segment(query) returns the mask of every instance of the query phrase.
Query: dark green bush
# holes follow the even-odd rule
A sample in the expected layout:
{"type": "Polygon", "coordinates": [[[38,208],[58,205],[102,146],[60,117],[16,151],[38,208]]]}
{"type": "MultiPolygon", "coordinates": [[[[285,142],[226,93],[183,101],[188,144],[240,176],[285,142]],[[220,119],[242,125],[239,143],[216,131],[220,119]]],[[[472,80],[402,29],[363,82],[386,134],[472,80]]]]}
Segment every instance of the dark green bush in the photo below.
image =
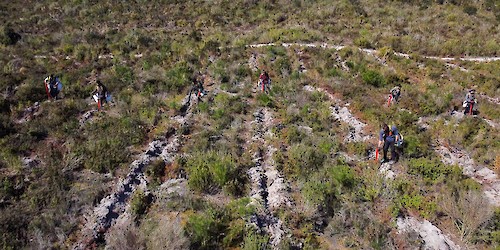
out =
{"type": "Polygon", "coordinates": [[[405,194],[396,199],[395,204],[392,208],[393,216],[397,216],[401,213],[403,209],[409,210],[413,210],[417,211],[420,215],[425,218],[429,218],[435,214],[437,207],[436,203],[428,200],[423,196],[419,194],[405,194]]]}
{"type": "Polygon", "coordinates": [[[129,161],[130,153],[128,149],[130,145],[136,145],[140,143],[144,140],[144,128],[140,121],[136,118],[126,117],[120,119],[108,117],[105,117],[96,122],[88,124],[85,130],[84,137],[80,138],[82,142],[75,146],[77,154],[85,158],[84,165],[85,167],[101,173],[110,171],[129,161]]]}
{"type": "Polygon", "coordinates": [[[460,167],[456,166],[452,166],[446,165],[437,160],[433,160],[426,158],[418,158],[416,159],[410,159],[408,163],[409,170],[407,171],[411,174],[417,174],[421,176],[427,184],[432,184],[442,182],[446,182],[452,180],[460,180],[462,177],[462,171],[460,167]]]}
{"type": "Polygon", "coordinates": [[[6,26],[2,27],[2,31],[0,34],[0,42],[5,45],[14,45],[21,39],[21,35],[15,32],[13,28],[8,26],[6,26]]]}
{"type": "Polygon", "coordinates": [[[151,201],[150,196],[146,194],[141,190],[137,190],[132,197],[130,203],[131,210],[134,215],[139,216],[143,215],[146,211],[148,208],[151,201]]]}
{"type": "Polygon", "coordinates": [[[169,91],[179,91],[185,88],[186,87],[191,85],[191,77],[193,73],[192,69],[189,68],[187,63],[185,62],[179,62],[169,69],[167,69],[166,76],[166,86],[163,86],[161,89],[169,91]]]}
{"type": "Polygon", "coordinates": [[[404,134],[403,153],[405,157],[413,158],[417,157],[425,157],[431,154],[432,150],[430,146],[431,139],[429,135],[424,133],[416,134],[410,130],[409,133],[404,134]]]}
{"type": "Polygon", "coordinates": [[[378,88],[379,87],[383,87],[386,83],[386,81],[384,77],[378,71],[372,70],[367,70],[363,72],[362,72],[361,76],[365,84],[367,84],[378,88]]]}
{"type": "Polygon", "coordinates": [[[312,205],[321,207],[329,213],[333,213],[335,206],[339,206],[339,197],[342,193],[352,189],[355,185],[357,181],[353,171],[347,166],[340,165],[336,166],[330,166],[314,173],[308,178],[304,185],[302,192],[304,196],[312,205]]]}
{"type": "Polygon", "coordinates": [[[292,145],[288,153],[288,157],[284,165],[284,172],[294,177],[306,178],[310,174],[315,172],[322,167],[324,162],[327,156],[315,147],[307,145],[303,143],[292,145]]]}
{"type": "Polygon", "coordinates": [[[231,155],[211,151],[207,152],[195,152],[192,156],[187,159],[186,166],[189,177],[188,183],[191,188],[199,192],[203,192],[210,193],[216,190],[219,190],[227,185],[232,181],[237,180],[237,166],[231,155]]]}
{"type": "Polygon", "coordinates": [[[256,98],[260,106],[265,107],[273,108],[275,106],[274,101],[269,95],[261,93],[262,94],[258,94],[256,98]]]}
{"type": "Polygon", "coordinates": [[[34,103],[34,102],[47,100],[47,96],[45,88],[43,83],[43,79],[39,81],[34,80],[32,79],[28,79],[30,80],[26,80],[24,84],[20,85],[16,91],[14,96],[15,100],[19,103],[34,103]]]}
{"type": "Polygon", "coordinates": [[[464,12],[467,13],[467,14],[473,16],[471,15],[476,15],[477,11],[477,8],[475,6],[469,5],[465,5],[463,8],[464,12]]]}

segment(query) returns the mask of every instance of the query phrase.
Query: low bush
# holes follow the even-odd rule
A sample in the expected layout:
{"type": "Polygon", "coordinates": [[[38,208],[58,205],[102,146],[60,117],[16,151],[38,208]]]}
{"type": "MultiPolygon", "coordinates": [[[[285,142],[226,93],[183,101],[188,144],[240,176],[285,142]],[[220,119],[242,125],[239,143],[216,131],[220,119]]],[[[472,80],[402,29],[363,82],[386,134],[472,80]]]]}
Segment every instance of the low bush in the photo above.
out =
{"type": "Polygon", "coordinates": [[[132,197],[130,202],[130,206],[131,210],[134,215],[139,216],[143,215],[146,211],[151,201],[151,199],[150,195],[145,193],[141,190],[136,190],[138,191],[135,191],[132,197]]]}
{"type": "MultiPolygon", "coordinates": [[[[195,152],[192,156],[188,158],[185,164],[189,178],[188,183],[191,188],[199,192],[211,193],[217,191],[233,182],[237,182],[242,181],[236,177],[239,174],[237,165],[231,155],[211,151],[207,152],[195,152]]],[[[238,191],[237,190],[233,190],[234,194],[238,191]]]]}
{"type": "Polygon", "coordinates": [[[423,217],[429,219],[434,216],[436,212],[437,206],[432,197],[425,197],[421,194],[422,192],[418,186],[405,180],[401,180],[395,183],[395,189],[398,193],[398,194],[393,201],[393,204],[391,208],[393,216],[397,217],[406,210],[412,210],[419,213],[423,217]]]}
{"type": "Polygon", "coordinates": [[[327,156],[315,147],[304,143],[292,145],[288,153],[288,157],[284,163],[283,171],[292,177],[306,178],[310,174],[315,172],[322,167],[327,156]]]}
{"type": "Polygon", "coordinates": [[[255,209],[253,206],[249,206],[250,198],[243,198],[232,201],[225,208],[209,208],[204,211],[193,214],[189,216],[185,228],[186,233],[191,240],[191,247],[194,249],[211,249],[218,248],[222,246],[229,248],[239,246],[246,236],[252,232],[245,225],[245,221],[241,218],[248,218],[250,215],[255,213],[255,209]]]}
{"type": "Polygon", "coordinates": [[[8,25],[1,27],[0,39],[0,43],[1,43],[4,45],[14,45],[21,39],[21,35],[15,32],[13,28],[8,25]]]}
{"type": "Polygon", "coordinates": [[[268,246],[269,238],[269,237],[264,235],[264,236],[255,232],[250,232],[252,233],[247,234],[244,239],[242,250],[255,250],[268,249],[269,245],[268,246]]]}
{"type": "Polygon", "coordinates": [[[386,81],[382,74],[381,75],[378,71],[372,70],[367,70],[363,72],[362,73],[361,75],[364,83],[378,88],[379,87],[383,87],[386,83],[386,81]]]}
{"type": "Polygon", "coordinates": [[[275,105],[274,101],[269,95],[265,94],[258,94],[256,98],[260,106],[264,107],[268,107],[271,108],[275,107],[275,105]]]}
{"type": "Polygon", "coordinates": [[[356,185],[357,181],[353,171],[351,170],[349,166],[341,165],[329,166],[312,174],[304,184],[302,192],[304,196],[311,204],[323,208],[320,210],[330,213],[334,211],[335,206],[339,205],[339,196],[346,191],[351,190],[356,185]]]}
{"type": "Polygon", "coordinates": [[[462,170],[460,167],[447,165],[437,160],[432,160],[428,158],[418,158],[416,159],[410,159],[408,162],[408,173],[412,174],[416,174],[421,175],[425,182],[429,184],[433,184],[443,182],[448,182],[459,181],[463,178],[462,174],[462,170]]]}
{"type": "Polygon", "coordinates": [[[79,142],[74,149],[77,154],[85,158],[84,165],[85,167],[101,173],[114,170],[122,164],[128,162],[130,158],[129,145],[139,145],[145,138],[145,130],[141,123],[136,118],[126,117],[120,119],[108,117],[103,117],[97,122],[87,124],[84,131],[79,138],[79,142]]]}
{"type": "Polygon", "coordinates": [[[214,249],[218,247],[221,240],[222,240],[225,227],[221,217],[223,216],[222,212],[217,211],[213,209],[209,209],[204,213],[199,213],[189,216],[186,224],[185,229],[186,233],[191,240],[191,248],[196,249],[214,249]]]}

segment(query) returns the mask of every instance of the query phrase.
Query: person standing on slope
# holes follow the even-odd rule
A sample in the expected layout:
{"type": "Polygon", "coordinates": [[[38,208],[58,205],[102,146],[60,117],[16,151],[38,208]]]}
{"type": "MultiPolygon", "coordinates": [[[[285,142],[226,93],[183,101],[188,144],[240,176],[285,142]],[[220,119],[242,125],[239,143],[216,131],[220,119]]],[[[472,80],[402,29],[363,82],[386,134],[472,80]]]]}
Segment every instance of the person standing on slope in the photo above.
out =
{"type": "Polygon", "coordinates": [[[398,85],[391,89],[390,92],[392,100],[393,100],[397,103],[398,103],[401,92],[401,87],[398,83],[398,85]]]}
{"type": "Polygon", "coordinates": [[[269,91],[269,87],[271,83],[271,80],[267,71],[263,70],[259,77],[259,87],[261,87],[262,91],[263,92],[268,93],[269,91]]]}
{"type": "Polygon", "coordinates": [[[397,162],[399,160],[399,156],[395,149],[395,142],[399,140],[399,132],[395,125],[394,125],[389,129],[388,125],[384,123],[380,132],[379,135],[378,147],[379,149],[383,147],[383,156],[382,163],[390,161],[387,159],[387,152],[390,147],[391,153],[391,158],[390,160],[393,161],[397,162]]]}
{"type": "Polygon", "coordinates": [[[474,89],[470,89],[466,95],[465,99],[463,103],[463,107],[465,108],[464,112],[465,116],[467,114],[474,114],[477,109],[477,101],[475,97],[475,91],[474,89]]]}
{"type": "Polygon", "coordinates": [[[193,81],[192,79],[193,84],[188,94],[189,98],[188,102],[190,102],[192,93],[196,94],[198,102],[201,101],[201,97],[205,95],[205,91],[203,85],[203,81],[202,79],[198,79],[198,77],[193,77],[193,81]]]}
{"type": "Polygon", "coordinates": [[[45,78],[44,82],[49,99],[53,99],[57,100],[59,94],[62,88],[62,84],[57,76],[55,76],[52,74],[45,78]]]}
{"type": "Polygon", "coordinates": [[[105,103],[107,103],[108,90],[107,89],[102,83],[100,80],[97,80],[96,83],[96,88],[92,93],[93,96],[98,105],[99,110],[101,106],[105,103]]]}

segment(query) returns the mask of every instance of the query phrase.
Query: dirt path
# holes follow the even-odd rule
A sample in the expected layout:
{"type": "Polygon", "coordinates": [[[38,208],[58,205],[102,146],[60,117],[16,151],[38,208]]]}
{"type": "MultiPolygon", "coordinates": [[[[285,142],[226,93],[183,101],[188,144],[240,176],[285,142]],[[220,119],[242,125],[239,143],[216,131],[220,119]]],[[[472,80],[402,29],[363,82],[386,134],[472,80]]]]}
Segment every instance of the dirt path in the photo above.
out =
{"type": "MultiPolygon", "coordinates": [[[[451,165],[459,165],[463,170],[463,174],[473,179],[482,185],[485,196],[492,205],[496,206],[500,206],[500,180],[495,172],[487,167],[478,165],[469,155],[467,152],[457,147],[447,145],[440,137],[435,143],[434,148],[435,152],[440,156],[443,163],[451,165]]],[[[421,117],[417,123],[421,128],[426,129],[430,127],[429,123],[443,118],[440,115],[435,117],[421,117]]],[[[463,113],[459,112],[451,113],[454,118],[459,120],[463,118],[463,113]]],[[[485,119],[486,122],[490,124],[490,126],[495,127],[496,123],[485,119]]]]}
{"type": "Polygon", "coordinates": [[[373,139],[373,135],[367,134],[364,130],[366,124],[357,119],[350,111],[348,107],[349,103],[343,104],[343,102],[334,96],[325,89],[321,88],[316,88],[308,85],[304,86],[304,90],[311,92],[316,91],[325,93],[333,103],[337,104],[330,107],[333,117],[349,125],[350,127],[349,132],[345,139],[346,142],[354,142],[367,141],[373,139]]]}
{"type": "Polygon", "coordinates": [[[492,205],[496,206],[500,206],[500,181],[497,174],[492,170],[486,167],[477,165],[471,157],[464,151],[458,148],[454,147],[446,147],[442,141],[438,141],[435,150],[441,157],[443,162],[446,164],[454,165],[454,164],[458,165],[463,168],[463,174],[475,180],[482,185],[485,196],[492,205]]]}
{"type": "MultiPolygon", "coordinates": [[[[254,44],[248,45],[245,47],[256,48],[274,46],[290,47],[293,46],[302,47],[319,48],[340,50],[346,47],[342,45],[332,45],[325,43],[262,43],[260,44],[254,44]]],[[[496,61],[500,60],[500,57],[460,57],[456,58],[452,57],[447,57],[425,56],[421,56],[428,59],[434,59],[444,61],[460,61],[483,62],[487,62],[496,61]]],[[[363,52],[372,55],[379,53],[379,51],[370,49],[357,48],[363,52]]],[[[393,54],[400,57],[410,58],[411,56],[408,54],[396,52],[393,54]]],[[[385,64],[384,60],[377,57],[375,58],[383,64],[385,64]]]]}
{"type": "MultiPolygon", "coordinates": [[[[317,43],[271,43],[249,44],[244,47],[251,48],[256,48],[276,46],[281,46],[286,48],[294,46],[301,47],[317,48],[330,49],[340,50],[345,48],[348,46],[340,45],[335,45],[324,43],[319,42],[317,43]]],[[[482,63],[485,62],[500,61],[500,57],[477,57],[473,56],[461,57],[445,57],[429,56],[423,55],[422,58],[433,59],[447,62],[456,61],[463,61],[478,62],[482,63]]],[[[358,48],[358,50],[375,57],[375,59],[381,63],[381,64],[386,65],[385,60],[378,57],[379,51],[371,49],[358,48]]],[[[51,59],[57,61],[60,59],[69,60],[74,60],[74,57],[68,56],[59,56],[59,59],[56,56],[36,55],[35,54],[34,58],[39,59],[51,59]]],[[[98,55],[98,59],[107,60],[114,59],[114,55],[110,53],[108,54],[98,55]]],[[[409,54],[397,52],[394,52],[394,55],[401,57],[408,58],[412,58],[409,54]]],[[[461,70],[467,71],[468,70],[453,64],[448,65],[452,67],[457,67],[461,70]]],[[[140,58],[144,55],[142,53],[138,53],[133,56],[136,58],[140,58]]],[[[228,47],[220,47],[221,49],[228,47]]]]}
{"type": "MultiPolygon", "coordinates": [[[[80,233],[80,239],[73,247],[73,249],[86,249],[100,242],[104,241],[107,231],[114,223],[119,218],[126,218],[130,217],[126,212],[130,198],[135,191],[139,189],[146,190],[148,182],[144,175],[144,171],[150,163],[160,158],[168,164],[173,162],[180,146],[180,139],[174,131],[165,136],[149,143],[147,149],[137,157],[137,158],[130,166],[130,170],[126,177],[118,181],[113,189],[112,193],[102,199],[98,205],[84,217],[85,222],[80,233]]],[[[171,118],[183,125],[189,120],[192,115],[190,111],[191,105],[188,101],[187,95],[183,101],[183,112],[181,115],[171,118]]]]}
{"type": "Polygon", "coordinates": [[[425,243],[424,249],[428,249],[451,250],[459,249],[461,248],[457,245],[446,235],[438,228],[430,223],[429,221],[425,220],[420,221],[412,217],[408,217],[404,218],[398,218],[397,220],[398,234],[407,233],[412,231],[417,232],[422,239],[425,243]]]}
{"type": "Polygon", "coordinates": [[[274,212],[281,208],[288,208],[292,206],[292,202],[289,196],[289,185],[280,172],[275,167],[272,157],[276,149],[267,143],[265,139],[266,136],[272,136],[270,129],[273,123],[273,117],[267,109],[262,108],[254,113],[255,120],[252,123],[254,127],[254,132],[251,141],[258,146],[257,152],[254,152],[253,159],[255,166],[249,169],[247,173],[251,182],[251,188],[250,195],[252,199],[252,203],[258,207],[259,212],[251,218],[251,223],[260,231],[269,235],[272,248],[276,249],[284,238],[289,236],[289,231],[285,226],[282,220],[274,215],[274,212]]]}
{"type": "Polygon", "coordinates": [[[479,96],[484,99],[485,99],[490,102],[495,104],[500,105],[500,98],[495,98],[488,96],[484,94],[480,94],[479,96]]]}
{"type": "MultiPolygon", "coordinates": [[[[459,249],[461,248],[453,242],[447,235],[443,234],[441,230],[430,222],[426,220],[420,220],[410,215],[405,216],[407,217],[397,217],[396,223],[398,230],[398,234],[413,232],[417,233],[424,243],[424,249],[446,249],[450,250],[459,249]]],[[[391,168],[395,165],[389,162],[381,165],[379,170],[382,175],[388,180],[392,180],[400,174],[391,168]]]]}

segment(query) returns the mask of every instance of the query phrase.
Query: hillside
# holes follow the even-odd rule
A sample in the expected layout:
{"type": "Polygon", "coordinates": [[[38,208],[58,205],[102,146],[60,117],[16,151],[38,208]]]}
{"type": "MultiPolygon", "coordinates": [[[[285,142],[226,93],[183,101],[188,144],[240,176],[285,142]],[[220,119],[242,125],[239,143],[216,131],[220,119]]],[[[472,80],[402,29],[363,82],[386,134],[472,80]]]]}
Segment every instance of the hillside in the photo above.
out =
{"type": "Polygon", "coordinates": [[[71,0],[67,1],[5,1],[0,3],[0,92],[0,244],[3,249],[416,249],[493,249],[500,248],[500,3],[494,0],[474,1],[415,0],[263,1],[93,1],[71,0]],[[380,164],[376,157],[379,132],[383,123],[396,126],[405,138],[399,161],[380,164]],[[59,98],[49,100],[43,80],[52,73],[64,84],[59,98]],[[114,99],[99,109],[92,97],[98,79],[106,86],[114,99]],[[468,89],[476,89],[477,115],[464,115],[462,104],[468,89]],[[257,84],[262,70],[268,71],[273,84],[265,94],[257,84]],[[194,79],[203,83],[206,93],[199,99],[189,93],[194,79]],[[395,85],[401,85],[401,100],[388,105],[388,94],[395,85]]]}

